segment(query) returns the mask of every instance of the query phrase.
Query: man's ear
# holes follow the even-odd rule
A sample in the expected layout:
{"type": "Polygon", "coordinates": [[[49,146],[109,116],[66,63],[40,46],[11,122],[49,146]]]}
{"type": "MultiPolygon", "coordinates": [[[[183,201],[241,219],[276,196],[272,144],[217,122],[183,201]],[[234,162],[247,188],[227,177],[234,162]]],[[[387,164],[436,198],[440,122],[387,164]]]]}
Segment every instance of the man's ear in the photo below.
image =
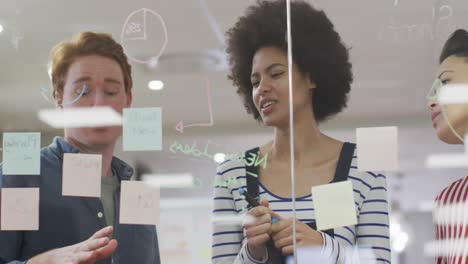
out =
{"type": "Polygon", "coordinates": [[[60,108],[63,108],[63,93],[58,91],[59,90],[55,91],[54,92],[54,99],[56,103],[56,106],[60,108]]]}
{"type": "Polygon", "coordinates": [[[130,90],[127,93],[126,91],[127,97],[127,103],[126,107],[129,108],[131,107],[133,98],[133,94],[132,89],[128,89],[130,90]]]}

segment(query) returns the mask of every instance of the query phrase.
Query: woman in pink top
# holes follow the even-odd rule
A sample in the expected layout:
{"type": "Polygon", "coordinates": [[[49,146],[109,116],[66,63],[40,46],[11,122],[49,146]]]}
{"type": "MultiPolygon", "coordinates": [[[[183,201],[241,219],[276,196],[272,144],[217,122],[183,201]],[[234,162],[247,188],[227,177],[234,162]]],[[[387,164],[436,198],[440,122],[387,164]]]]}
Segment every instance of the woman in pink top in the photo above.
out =
{"type": "MultiPolygon", "coordinates": [[[[428,106],[432,115],[432,122],[439,139],[449,144],[464,144],[464,140],[463,136],[468,133],[468,104],[453,104],[441,106],[437,101],[440,88],[445,85],[456,84],[463,84],[468,85],[468,32],[464,30],[460,29],[453,33],[444,46],[439,61],[439,67],[436,80],[428,97],[428,106]]],[[[468,239],[468,217],[468,210],[460,209],[451,210],[449,213],[443,209],[449,206],[465,205],[461,208],[467,208],[468,184],[468,176],[452,183],[438,194],[435,202],[436,208],[434,212],[437,215],[444,214],[443,218],[435,217],[435,219],[443,219],[443,222],[436,221],[436,239],[440,242],[448,242],[448,252],[441,252],[437,258],[437,264],[457,264],[468,263],[468,239]]]]}

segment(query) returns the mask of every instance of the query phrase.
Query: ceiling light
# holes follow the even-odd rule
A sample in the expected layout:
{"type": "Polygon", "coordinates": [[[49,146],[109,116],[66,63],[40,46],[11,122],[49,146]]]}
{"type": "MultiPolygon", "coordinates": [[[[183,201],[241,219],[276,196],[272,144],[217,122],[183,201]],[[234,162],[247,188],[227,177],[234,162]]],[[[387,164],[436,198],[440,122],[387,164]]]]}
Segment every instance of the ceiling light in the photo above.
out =
{"type": "Polygon", "coordinates": [[[148,85],[149,89],[154,90],[162,90],[164,86],[164,83],[162,81],[158,80],[153,80],[148,83],[148,85]]]}

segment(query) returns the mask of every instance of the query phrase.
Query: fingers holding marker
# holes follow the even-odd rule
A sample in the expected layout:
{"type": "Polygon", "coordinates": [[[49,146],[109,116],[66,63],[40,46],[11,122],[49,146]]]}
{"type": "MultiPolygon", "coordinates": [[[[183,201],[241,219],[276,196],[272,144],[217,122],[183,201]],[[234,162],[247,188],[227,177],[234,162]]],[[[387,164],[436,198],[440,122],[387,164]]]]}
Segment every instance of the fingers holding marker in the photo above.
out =
{"type": "Polygon", "coordinates": [[[272,213],[271,209],[268,208],[263,206],[258,206],[249,210],[248,214],[253,216],[256,217],[260,217],[264,215],[268,215],[271,221],[271,213],[272,213]]]}
{"type": "Polygon", "coordinates": [[[270,240],[270,236],[266,233],[264,233],[259,235],[251,237],[247,237],[247,243],[252,247],[260,247],[264,246],[266,242],[270,240]]]}
{"type": "MultiPolygon", "coordinates": [[[[277,225],[272,225],[272,237],[274,241],[276,241],[289,236],[292,234],[292,225],[288,225],[283,227],[282,226],[280,230],[277,225]]],[[[284,221],[280,221],[283,222],[284,224],[284,221]]]]}
{"type": "Polygon", "coordinates": [[[261,200],[260,203],[260,205],[265,207],[269,208],[269,204],[268,200],[261,200]]]}
{"type": "Polygon", "coordinates": [[[271,226],[272,225],[268,222],[264,223],[262,223],[247,227],[246,229],[246,233],[247,237],[252,237],[265,233],[269,233],[271,226]]]}
{"type": "Polygon", "coordinates": [[[269,204],[268,200],[261,200],[260,203],[246,192],[245,189],[240,189],[238,190],[242,197],[249,203],[250,207],[254,207],[249,211],[249,214],[255,217],[259,217],[259,216],[268,214],[270,219],[268,221],[272,223],[276,223],[280,218],[280,216],[274,212],[269,208],[269,204]]]}
{"type": "Polygon", "coordinates": [[[277,233],[286,228],[292,226],[292,219],[290,218],[288,219],[282,219],[278,220],[275,224],[274,222],[272,226],[272,231],[273,233],[277,233]]]}

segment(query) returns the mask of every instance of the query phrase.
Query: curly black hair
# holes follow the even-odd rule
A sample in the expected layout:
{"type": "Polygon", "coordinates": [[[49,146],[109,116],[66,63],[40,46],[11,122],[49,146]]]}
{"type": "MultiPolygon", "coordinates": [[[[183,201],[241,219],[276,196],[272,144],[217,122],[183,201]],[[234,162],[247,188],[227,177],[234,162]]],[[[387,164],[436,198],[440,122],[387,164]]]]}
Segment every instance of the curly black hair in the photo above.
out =
{"type": "MultiPolygon", "coordinates": [[[[352,66],[349,60],[349,54],[339,35],[335,30],[333,25],[324,12],[316,9],[306,2],[302,1],[291,1],[291,29],[293,61],[298,67],[301,73],[308,74],[318,87],[314,91],[312,102],[315,119],[319,122],[323,121],[335,114],[341,112],[347,103],[347,95],[350,91],[351,84],[353,80],[352,66]]],[[[276,47],[287,53],[287,47],[286,0],[267,1],[263,0],[257,0],[256,5],[249,6],[246,12],[226,34],[227,38],[227,51],[229,59],[230,71],[228,77],[237,88],[237,92],[242,98],[247,112],[253,115],[256,120],[261,121],[261,117],[254,104],[252,96],[252,86],[250,77],[253,57],[258,49],[265,47],[276,47]]]]}
{"type": "Polygon", "coordinates": [[[439,59],[439,63],[441,63],[448,57],[453,55],[459,57],[463,57],[468,60],[468,32],[465,30],[461,29],[457,29],[449,38],[444,45],[439,59]]]}

